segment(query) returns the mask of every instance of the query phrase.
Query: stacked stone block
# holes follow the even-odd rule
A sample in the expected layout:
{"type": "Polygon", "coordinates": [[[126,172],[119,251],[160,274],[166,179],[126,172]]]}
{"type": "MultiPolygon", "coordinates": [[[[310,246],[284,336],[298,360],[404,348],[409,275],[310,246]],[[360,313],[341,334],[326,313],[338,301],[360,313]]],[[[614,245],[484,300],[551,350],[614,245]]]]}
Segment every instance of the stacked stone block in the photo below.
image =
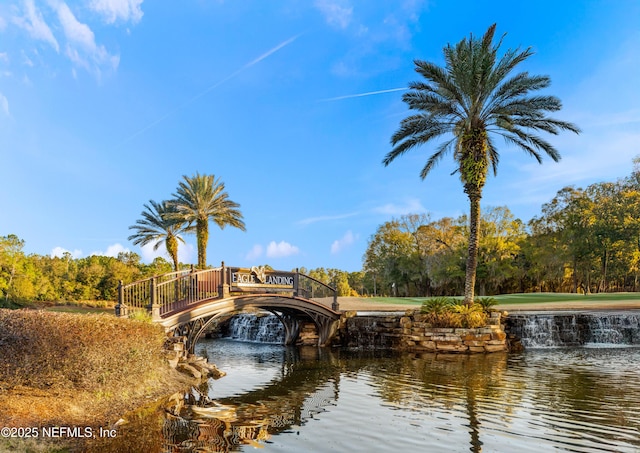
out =
{"type": "Polygon", "coordinates": [[[427,320],[427,316],[413,311],[409,311],[402,316],[378,316],[356,317],[349,315],[344,317],[344,326],[341,333],[344,346],[365,348],[370,347],[389,347],[395,349],[420,352],[451,353],[460,353],[465,354],[498,352],[507,350],[507,336],[501,323],[502,315],[498,312],[491,313],[488,325],[480,328],[437,328],[430,325],[427,320]]]}

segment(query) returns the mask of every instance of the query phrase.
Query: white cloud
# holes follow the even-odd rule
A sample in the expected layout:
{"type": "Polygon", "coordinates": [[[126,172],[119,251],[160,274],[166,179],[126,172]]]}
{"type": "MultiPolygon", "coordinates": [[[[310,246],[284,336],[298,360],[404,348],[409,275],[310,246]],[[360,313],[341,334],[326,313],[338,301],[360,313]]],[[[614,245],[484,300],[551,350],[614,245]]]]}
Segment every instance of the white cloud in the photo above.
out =
{"type": "Polygon", "coordinates": [[[9,108],[9,104],[7,99],[1,92],[0,95],[0,111],[6,115],[6,116],[10,116],[9,108]]]}
{"type": "Polygon", "coordinates": [[[268,244],[266,252],[266,256],[270,258],[274,258],[285,257],[295,255],[299,253],[299,248],[288,243],[284,241],[277,243],[274,241],[272,241],[268,244]]]}
{"type": "Polygon", "coordinates": [[[252,247],[252,249],[246,254],[245,259],[246,259],[250,261],[253,261],[261,257],[263,253],[263,248],[261,245],[257,244],[252,247]]]}
{"type": "Polygon", "coordinates": [[[95,251],[90,254],[90,256],[97,255],[95,256],[100,256],[117,257],[120,252],[128,253],[132,251],[118,243],[108,246],[106,251],[95,251]]]}
{"type": "Polygon", "coordinates": [[[156,257],[160,257],[167,258],[165,249],[162,245],[156,250],[154,250],[154,244],[149,244],[140,247],[140,253],[143,261],[148,263],[153,261],[156,257]]]}
{"type": "Polygon", "coordinates": [[[333,242],[331,246],[331,253],[336,254],[340,252],[355,242],[358,238],[358,236],[353,234],[351,230],[348,230],[343,237],[333,242]]]}
{"type": "Polygon", "coordinates": [[[126,22],[130,21],[135,24],[140,21],[143,15],[141,8],[142,0],[94,0],[89,3],[90,8],[102,15],[107,23],[114,23],[119,20],[126,22]]]}
{"type": "Polygon", "coordinates": [[[1,61],[5,63],[9,63],[9,58],[7,53],[5,52],[0,52],[0,61],[1,61]]]}
{"type": "Polygon", "coordinates": [[[68,58],[76,65],[85,69],[90,72],[100,75],[100,66],[106,66],[116,70],[119,64],[119,56],[113,56],[108,53],[104,46],[98,45],[95,40],[95,35],[89,26],[77,20],[75,16],[66,3],[60,2],[55,5],[61,26],[68,41],[65,52],[68,58]]]}
{"type": "Polygon", "coordinates": [[[50,254],[51,258],[56,257],[62,258],[63,257],[65,253],[70,253],[71,257],[75,259],[80,258],[82,255],[82,251],[78,249],[71,251],[59,246],[58,246],[53,249],[52,250],[50,254]]]}
{"type": "Polygon", "coordinates": [[[35,39],[47,42],[59,53],[59,45],[51,30],[45,21],[40,11],[36,8],[33,0],[24,0],[25,17],[14,17],[14,23],[25,30],[35,39]]]}
{"type": "Polygon", "coordinates": [[[197,253],[195,246],[189,243],[184,244],[179,245],[178,253],[179,261],[183,263],[193,263],[196,261],[197,253]]]}
{"type": "Polygon", "coordinates": [[[85,24],[78,21],[66,3],[60,2],[56,7],[59,19],[66,37],[70,41],[78,43],[85,47],[87,50],[94,51],[96,50],[95,36],[92,30],[85,24]]]}
{"type": "Polygon", "coordinates": [[[353,10],[353,8],[346,6],[346,2],[333,0],[315,0],[314,5],[324,16],[328,24],[339,28],[344,29],[348,26],[351,21],[353,10]]]}
{"type": "Polygon", "coordinates": [[[1,16],[0,17],[0,31],[4,31],[6,28],[7,23],[5,19],[1,16]]]}
{"type": "MultiPolygon", "coordinates": [[[[171,263],[171,258],[166,251],[166,247],[162,243],[157,250],[154,250],[154,244],[148,244],[139,248],[143,263],[144,262],[151,263],[156,257],[161,257],[167,260],[171,263]]],[[[196,254],[195,249],[193,245],[188,243],[184,244],[180,243],[178,247],[178,260],[182,263],[192,263],[196,254]]]]}
{"type": "Polygon", "coordinates": [[[381,214],[390,215],[403,215],[417,213],[422,213],[427,211],[425,207],[421,203],[418,199],[409,199],[403,204],[396,204],[390,203],[374,208],[374,212],[381,214]]]}

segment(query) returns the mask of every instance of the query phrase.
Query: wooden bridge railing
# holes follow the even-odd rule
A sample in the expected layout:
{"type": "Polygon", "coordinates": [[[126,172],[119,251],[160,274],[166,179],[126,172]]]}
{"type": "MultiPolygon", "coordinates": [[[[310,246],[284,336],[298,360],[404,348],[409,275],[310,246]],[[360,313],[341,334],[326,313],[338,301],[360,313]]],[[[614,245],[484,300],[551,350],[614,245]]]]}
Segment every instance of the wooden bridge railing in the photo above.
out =
{"type": "Polygon", "coordinates": [[[183,309],[190,305],[206,299],[216,298],[220,296],[222,268],[199,270],[185,270],[154,277],[124,285],[120,281],[119,290],[119,299],[116,308],[116,315],[124,316],[133,311],[150,311],[154,320],[166,313],[183,309]]]}
{"type": "Polygon", "coordinates": [[[116,316],[126,316],[133,311],[146,311],[151,313],[152,319],[157,320],[169,313],[186,310],[189,306],[205,300],[228,297],[233,293],[239,292],[264,293],[282,293],[315,301],[338,310],[336,290],[320,281],[299,272],[272,271],[272,273],[292,279],[293,283],[290,287],[249,284],[245,287],[233,282],[233,273],[240,269],[225,267],[224,262],[221,267],[202,270],[184,270],[153,277],[125,285],[121,281],[118,290],[118,302],[116,309],[116,316]]]}

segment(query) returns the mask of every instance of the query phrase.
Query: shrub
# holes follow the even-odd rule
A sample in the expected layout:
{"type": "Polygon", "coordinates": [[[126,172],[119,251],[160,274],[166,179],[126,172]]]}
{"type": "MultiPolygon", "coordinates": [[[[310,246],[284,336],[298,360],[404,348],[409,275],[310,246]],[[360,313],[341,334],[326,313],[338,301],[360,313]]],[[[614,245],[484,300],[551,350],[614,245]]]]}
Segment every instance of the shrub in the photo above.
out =
{"type": "Polygon", "coordinates": [[[146,310],[133,310],[128,314],[128,318],[132,320],[140,321],[148,323],[152,323],[152,318],[151,313],[146,310]]]}
{"type": "Polygon", "coordinates": [[[433,327],[459,327],[459,322],[452,308],[455,302],[454,299],[446,297],[437,297],[424,301],[421,307],[421,313],[426,314],[426,321],[433,327]]]}
{"type": "Polygon", "coordinates": [[[474,303],[479,305],[485,313],[489,313],[494,310],[491,308],[496,305],[498,303],[496,299],[492,297],[480,297],[482,298],[477,298],[474,303]]]}
{"type": "Polygon", "coordinates": [[[487,324],[488,318],[487,313],[485,313],[480,305],[476,304],[471,305],[461,304],[453,305],[453,309],[459,320],[460,327],[469,328],[475,328],[484,326],[487,324]]]}
{"type": "Polygon", "coordinates": [[[108,391],[120,388],[128,383],[141,382],[151,378],[150,371],[162,368],[164,361],[161,350],[165,339],[164,331],[160,326],[140,321],[121,319],[105,314],[77,314],[30,310],[2,310],[0,316],[0,381],[9,386],[26,386],[42,389],[86,389],[108,391]]]}
{"type": "Polygon", "coordinates": [[[424,301],[421,307],[421,313],[428,314],[440,314],[451,311],[451,306],[455,303],[454,299],[446,297],[437,297],[424,301]]]}
{"type": "MultiPolygon", "coordinates": [[[[426,315],[426,320],[432,327],[453,328],[474,328],[486,325],[488,320],[488,316],[482,303],[476,304],[469,306],[465,304],[460,300],[446,297],[438,297],[424,301],[421,307],[421,313],[426,315]]],[[[482,298],[483,302],[489,306],[496,304],[495,299],[491,298],[482,298]]]]}

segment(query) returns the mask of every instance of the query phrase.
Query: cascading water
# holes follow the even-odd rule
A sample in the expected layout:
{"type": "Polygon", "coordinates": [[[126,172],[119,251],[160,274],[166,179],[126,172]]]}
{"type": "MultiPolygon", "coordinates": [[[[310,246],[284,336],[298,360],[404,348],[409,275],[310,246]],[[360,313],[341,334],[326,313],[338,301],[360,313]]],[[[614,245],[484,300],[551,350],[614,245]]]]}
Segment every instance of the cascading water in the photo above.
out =
{"type": "Polygon", "coordinates": [[[640,346],[640,312],[625,311],[624,312],[550,313],[526,313],[510,314],[506,321],[506,331],[520,338],[522,345],[526,348],[539,348],[600,345],[605,346],[640,346]]]}
{"type": "Polygon", "coordinates": [[[254,314],[240,314],[233,317],[229,322],[227,338],[239,341],[255,342],[277,344],[283,344],[285,335],[284,327],[277,316],[271,314],[258,316],[254,314]]]}

